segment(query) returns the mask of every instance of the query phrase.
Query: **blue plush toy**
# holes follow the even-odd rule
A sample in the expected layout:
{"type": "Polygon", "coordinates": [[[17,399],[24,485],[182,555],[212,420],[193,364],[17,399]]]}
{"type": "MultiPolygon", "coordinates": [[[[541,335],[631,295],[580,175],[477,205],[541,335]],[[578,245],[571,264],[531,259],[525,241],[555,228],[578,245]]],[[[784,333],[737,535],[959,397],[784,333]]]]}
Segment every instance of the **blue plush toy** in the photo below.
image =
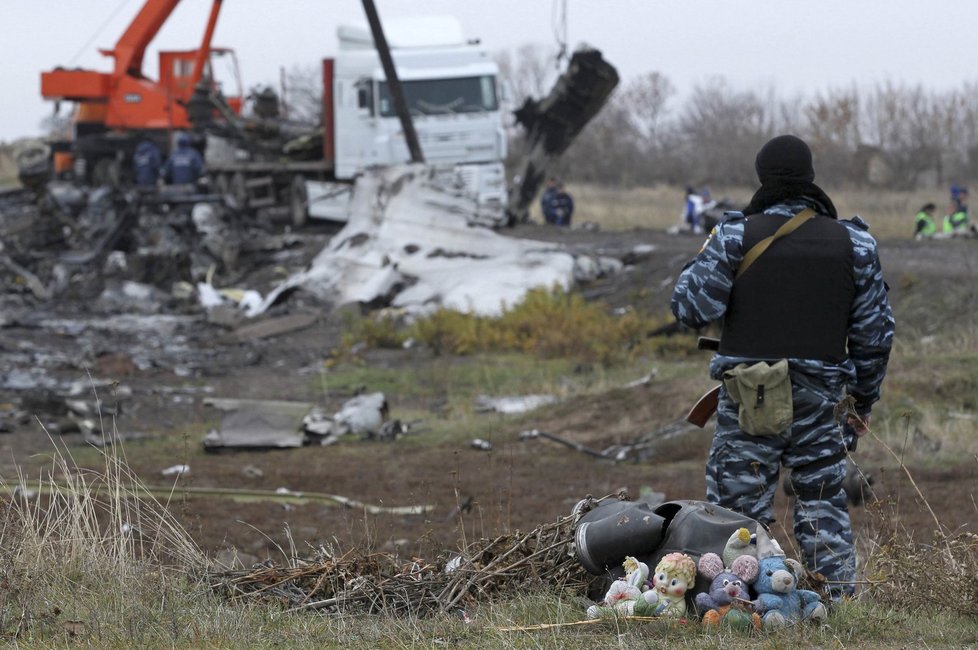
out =
{"type": "Polygon", "coordinates": [[[827,617],[827,611],[818,594],[809,590],[797,589],[797,574],[801,567],[797,562],[788,561],[783,554],[775,552],[762,528],[758,526],[757,545],[759,565],[758,576],[753,586],[758,595],[754,602],[755,611],[761,614],[763,627],[775,627],[805,620],[819,620],[827,617]]]}

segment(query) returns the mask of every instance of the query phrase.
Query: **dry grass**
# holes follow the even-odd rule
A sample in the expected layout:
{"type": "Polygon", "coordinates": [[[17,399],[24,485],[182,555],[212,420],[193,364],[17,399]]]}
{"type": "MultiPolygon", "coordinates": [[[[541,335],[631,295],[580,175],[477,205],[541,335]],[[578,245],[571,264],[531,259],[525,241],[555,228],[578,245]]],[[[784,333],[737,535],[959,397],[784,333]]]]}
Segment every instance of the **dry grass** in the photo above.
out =
{"type": "MultiPolygon", "coordinates": [[[[704,630],[695,622],[610,620],[584,625],[584,587],[589,580],[571,553],[573,519],[569,516],[524,534],[516,533],[465,545],[456,569],[446,572],[445,557],[434,562],[349,550],[342,553],[324,550],[310,560],[299,559],[291,548],[288,566],[262,565],[238,572],[207,572],[209,587],[201,578],[204,560],[185,532],[168,517],[164,505],[144,498],[120,448],[109,447],[102,472],[81,472],[61,453],[56,454],[41,500],[9,502],[0,537],[0,638],[44,648],[79,641],[100,647],[351,647],[399,648],[420,646],[589,648],[594,647],[722,647],[757,642],[742,632],[704,630]]],[[[898,647],[909,645],[960,645],[974,640],[978,581],[978,539],[974,534],[945,536],[932,545],[920,544],[905,532],[879,536],[867,564],[871,583],[866,599],[835,609],[824,626],[797,626],[764,632],[765,647],[795,646],[898,647]]]]}
{"type": "Polygon", "coordinates": [[[288,607],[291,611],[322,610],[337,613],[358,613],[409,616],[424,616],[471,606],[501,595],[513,595],[537,589],[583,594],[590,578],[574,557],[572,544],[575,517],[568,516],[525,533],[517,532],[473,543],[457,553],[429,562],[417,557],[406,560],[384,553],[366,553],[354,548],[341,553],[323,546],[312,559],[293,558],[288,566],[265,565],[237,571],[215,572],[210,580],[216,589],[232,598],[261,598],[288,607]]]}
{"type": "MultiPolygon", "coordinates": [[[[685,194],[684,188],[679,186],[660,186],[624,189],[589,185],[575,185],[567,188],[575,198],[575,224],[591,221],[608,230],[626,230],[634,228],[666,229],[678,225],[685,194]]],[[[943,194],[940,190],[926,191],[844,190],[834,191],[830,188],[823,188],[830,194],[842,218],[858,214],[871,225],[871,232],[879,239],[910,239],[913,231],[914,216],[921,205],[929,201],[943,206],[943,194]]],[[[755,188],[745,187],[711,187],[714,198],[729,197],[738,207],[747,203],[755,188]]],[[[540,220],[538,205],[534,207],[534,218],[540,220]]]]}
{"type": "MultiPolygon", "coordinates": [[[[0,536],[0,637],[22,640],[42,638],[89,638],[108,621],[130,621],[129,635],[140,636],[159,624],[158,616],[167,612],[159,598],[186,593],[207,564],[205,556],[164,505],[147,496],[114,444],[107,445],[102,471],[82,470],[52,441],[54,453],[49,470],[36,482],[19,475],[19,484],[5,508],[0,536]]],[[[103,640],[117,639],[122,632],[113,622],[103,640]]]]}

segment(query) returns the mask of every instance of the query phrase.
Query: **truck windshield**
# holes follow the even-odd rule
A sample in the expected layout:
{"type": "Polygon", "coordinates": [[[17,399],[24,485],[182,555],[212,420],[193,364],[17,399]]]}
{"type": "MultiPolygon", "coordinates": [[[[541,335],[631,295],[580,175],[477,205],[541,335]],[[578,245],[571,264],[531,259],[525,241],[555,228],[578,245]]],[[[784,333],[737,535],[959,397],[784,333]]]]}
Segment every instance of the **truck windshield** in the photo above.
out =
{"type": "MultiPolygon", "coordinates": [[[[471,113],[497,111],[497,101],[493,76],[460,78],[403,81],[402,84],[407,104],[412,115],[433,115],[455,113],[471,113]]],[[[379,108],[381,116],[388,117],[396,115],[387,82],[379,82],[379,108]]]]}

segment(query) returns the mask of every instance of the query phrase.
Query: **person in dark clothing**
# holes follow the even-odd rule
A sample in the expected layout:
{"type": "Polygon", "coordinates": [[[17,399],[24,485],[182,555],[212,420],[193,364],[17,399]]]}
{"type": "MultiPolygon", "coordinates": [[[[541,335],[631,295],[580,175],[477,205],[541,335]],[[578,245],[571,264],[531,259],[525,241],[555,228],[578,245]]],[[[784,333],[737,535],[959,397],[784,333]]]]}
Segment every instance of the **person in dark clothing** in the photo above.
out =
{"type": "Polygon", "coordinates": [[[572,196],[567,192],[563,183],[558,183],[556,193],[553,198],[551,204],[553,220],[552,223],[557,226],[570,227],[574,209],[574,202],[572,196]]]}
{"type": "Polygon", "coordinates": [[[548,181],[546,186],[542,194],[540,204],[542,213],[545,223],[553,225],[554,221],[553,203],[558,191],[558,180],[552,176],[548,181]]]}
{"type": "Polygon", "coordinates": [[[696,192],[693,187],[687,185],[681,220],[681,227],[687,231],[693,233],[699,233],[703,232],[699,219],[703,208],[703,197],[696,192]]]}
{"type": "Polygon", "coordinates": [[[173,185],[191,185],[197,183],[203,171],[204,165],[202,157],[198,151],[192,147],[190,137],[185,133],[179,133],[176,138],[177,147],[166,160],[162,170],[164,179],[173,185]]]}
{"type": "Polygon", "coordinates": [[[954,206],[952,212],[962,211],[967,212],[967,208],[969,193],[967,187],[955,184],[950,187],[950,198],[954,206]]]}
{"type": "Polygon", "coordinates": [[[146,188],[155,187],[158,181],[162,162],[162,156],[159,147],[150,140],[143,140],[138,145],[133,156],[133,171],[137,187],[146,188]]]}
{"type": "Polygon", "coordinates": [[[814,182],[813,157],[807,144],[793,135],[772,138],[758,153],[754,164],[761,186],[742,212],[728,212],[678,279],[672,298],[672,311],[680,322],[695,328],[723,319],[719,351],[710,362],[710,376],[724,382],[720,390],[716,429],[706,465],[707,500],[743,513],[767,525],[774,521],[773,502],[781,467],[790,468],[794,494],[794,535],[807,567],[826,576],[833,599],[855,593],[856,558],[845,490],[848,451],[869,428],[872,406],[879,398],[894,334],[894,322],[875,241],[862,219],[839,220],[831,199],[814,182]],[[766,250],[754,247],[790,222],[798,228],[770,241],[766,250]],[[758,413],[769,412],[777,405],[779,417],[756,427],[758,413]],[[836,417],[836,408],[845,403],[845,418],[836,417]],[[766,381],[748,382],[762,372],[766,381]]]}

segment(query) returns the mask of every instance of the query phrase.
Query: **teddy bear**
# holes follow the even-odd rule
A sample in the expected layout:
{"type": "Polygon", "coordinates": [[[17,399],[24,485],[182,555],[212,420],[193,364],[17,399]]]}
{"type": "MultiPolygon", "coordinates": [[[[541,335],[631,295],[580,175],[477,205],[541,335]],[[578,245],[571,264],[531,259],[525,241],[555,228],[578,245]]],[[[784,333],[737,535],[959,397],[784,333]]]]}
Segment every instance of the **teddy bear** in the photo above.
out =
{"type": "Polygon", "coordinates": [[[756,611],[761,614],[763,627],[775,627],[805,620],[819,620],[827,617],[827,611],[818,594],[809,590],[797,589],[797,578],[802,566],[795,561],[788,560],[771,545],[764,530],[759,527],[757,535],[758,569],[758,576],[753,586],[758,596],[753,602],[756,611]]]}
{"type": "Polygon", "coordinates": [[[652,615],[660,616],[681,617],[686,613],[685,592],[694,585],[696,573],[696,563],[690,556],[677,552],[666,554],[656,566],[652,582],[653,588],[658,593],[658,602],[652,615]]]}
{"type": "Polygon", "coordinates": [[[714,626],[722,623],[738,629],[761,629],[761,617],[755,612],[751,611],[753,606],[750,599],[749,586],[758,576],[758,561],[751,555],[742,555],[736,558],[725,569],[723,560],[716,553],[706,553],[700,559],[698,566],[700,573],[712,581],[708,592],[696,594],[695,602],[698,610],[703,613],[703,625],[714,626]]]}
{"type": "Polygon", "coordinates": [[[651,590],[647,584],[649,572],[648,565],[628,555],[622,563],[626,573],[624,578],[616,580],[610,587],[601,604],[589,606],[587,613],[588,619],[607,618],[624,615],[649,616],[653,615],[659,599],[657,592],[651,590]]]}

